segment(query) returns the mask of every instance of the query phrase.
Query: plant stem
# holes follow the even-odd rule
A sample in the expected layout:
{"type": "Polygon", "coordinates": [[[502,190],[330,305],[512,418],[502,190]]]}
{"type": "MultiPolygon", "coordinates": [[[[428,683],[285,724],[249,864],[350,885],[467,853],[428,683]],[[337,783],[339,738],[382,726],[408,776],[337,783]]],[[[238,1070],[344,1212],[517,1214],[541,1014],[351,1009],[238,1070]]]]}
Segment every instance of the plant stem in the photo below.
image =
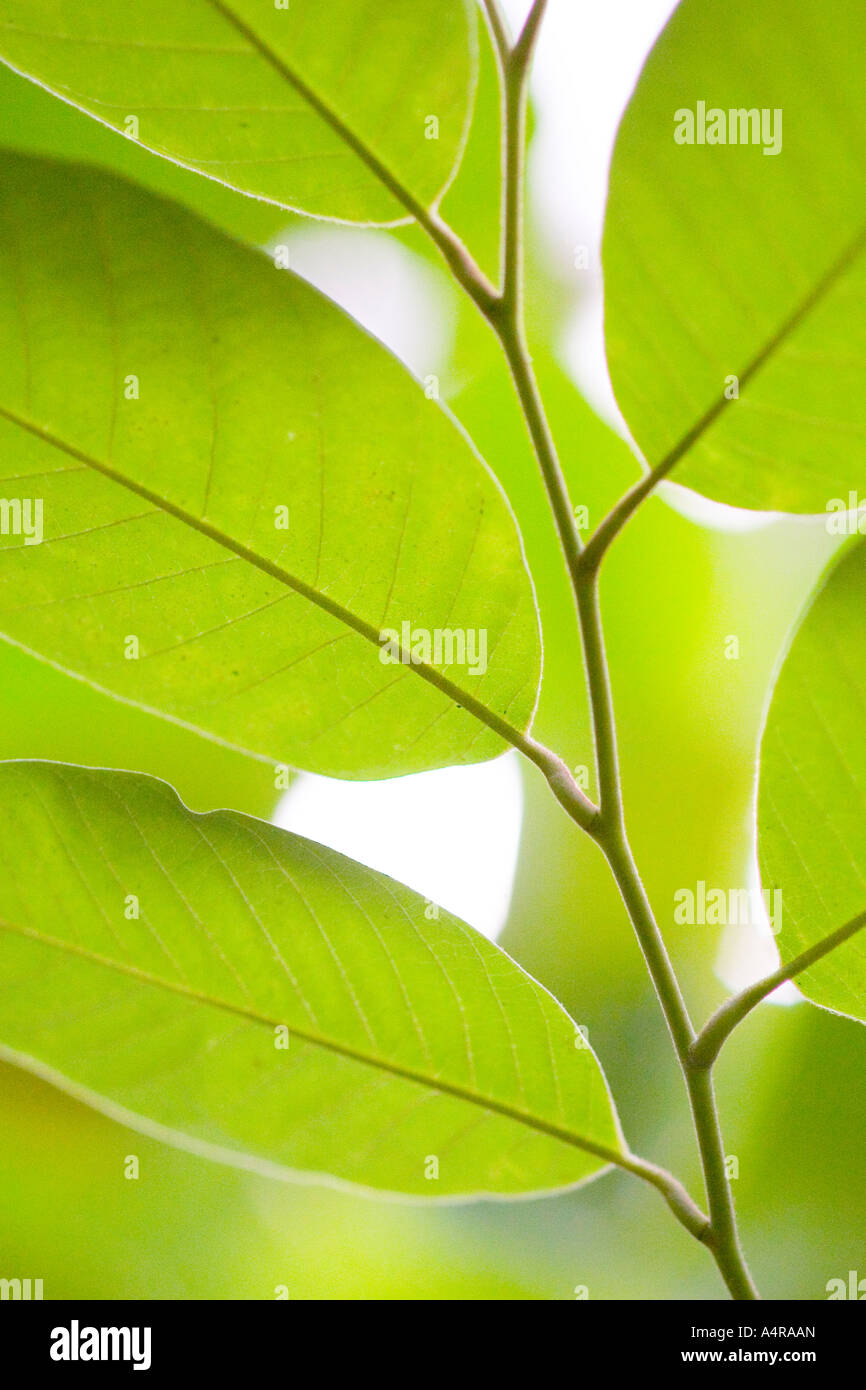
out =
{"type": "Polygon", "coordinates": [[[583,618],[584,646],[595,726],[602,805],[596,829],[590,832],[603,851],[622,896],[668,1026],[685,1081],[700,1154],[710,1216],[710,1230],[705,1240],[734,1299],[758,1298],[739,1245],[733,1201],[725,1167],[725,1153],[710,1072],[697,1070],[689,1064],[695,1033],[679,984],[638,870],[625,829],[620,778],[608,670],[604,651],[596,576],[581,588],[579,600],[583,618]]]}
{"type": "Polygon", "coordinates": [[[504,65],[508,61],[511,49],[511,43],[508,24],[498,0],[483,0],[483,5],[496,51],[500,61],[504,65]]]}
{"type": "Polygon", "coordinates": [[[532,50],[546,1],[537,0],[517,44],[504,58],[502,76],[504,149],[502,223],[502,292],[491,305],[476,301],[496,333],[505,354],[549,498],[567,566],[574,581],[583,548],[568,490],[546,416],[529,354],[523,319],[523,196],[526,131],[527,79],[532,50]]]}
{"type": "MultiPolygon", "coordinates": [[[[504,257],[504,287],[501,291],[492,285],[457,234],[434,207],[424,206],[347,123],[301,77],[232,7],[228,0],[209,0],[210,5],[250,43],[269,66],[309,104],[414,218],[440,252],[456,280],[493,327],[517,316],[520,299],[520,257],[504,257]]],[[[485,8],[501,63],[508,66],[510,86],[514,99],[506,98],[506,119],[512,127],[504,147],[513,152],[513,170],[503,178],[504,215],[508,232],[503,244],[522,245],[522,153],[525,142],[525,88],[527,69],[547,0],[535,0],[516,45],[510,49],[507,26],[498,0],[485,0],[485,8]]],[[[593,822],[597,809],[580,788],[561,758],[447,681],[434,669],[413,659],[410,663],[430,681],[527,756],[543,772],[558,799],[584,829],[593,822]]],[[[520,396],[536,447],[559,468],[535,382],[530,368],[525,372],[520,396]]],[[[367,625],[356,621],[349,624],[376,643],[380,635],[367,625]]],[[[580,541],[566,497],[566,529],[569,523],[579,550],[580,541]]],[[[283,572],[272,569],[273,576],[299,587],[283,572]]],[[[323,594],[307,596],[327,608],[323,594]]],[[[251,555],[235,546],[236,552],[256,563],[251,555]]],[[[528,356],[524,345],[521,353],[528,369],[528,356]]],[[[222,544],[230,544],[223,536],[216,537],[222,544]]]]}
{"type": "Polygon", "coordinates": [[[734,1299],[754,1299],[758,1297],[740,1249],[731,1189],[726,1172],[724,1147],[710,1073],[691,1066],[691,1050],[696,1036],[672,964],[639,873],[626,832],[613,705],[603,637],[597,573],[585,572],[577,592],[592,715],[600,791],[600,813],[589,833],[604,853],[629,915],[671,1035],[685,1081],[702,1164],[710,1216],[710,1230],[705,1240],[734,1299]]]}
{"type": "Polygon", "coordinates": [[[664,1169],[628,1152],[615,1160],[619,1167],[645,1180],[663,1195],[675,1217],[694,1237],[703,1243],[709,1244],[711,1240],[711,1225],[709,1219],[701,1210],[681,1183],[664,1169]]]}
{"type": "Polygon", "coordinates": [[[793,978],[849,939],[866,926],[866,912],[862,912],[765,978],[725,1001],[707,1023],[692,1044],[690,1051],[690,1063],[695,1068],[708,1070],[712,1067],[730,1033],[765,997],[781,984],[793,978]]]}
{"type": "Polygon", "coordinates": [[[734,1299],[754,1299],[758,1297],[740,1249],[732,1196],[726,1172],[724,1147],[710,1073],[691,1066],[691,1052],[695,1039],[694,1029],[672,964],[639,873],[626,832],[613,703],[603,636],[597,573],[589,570],[582,578],[577,593],[592,714],[600,791],[600,814],[589,832],[605,855],[628,912],[669,1029],[685,1081],[702,1164],[710,1216],[710,1230],[705,1240],[734,1299]]]}
{"type": "Polygon", "coordinates": [[[582,545],[567,487],[548,424],[521,326],[516,320],[498,320],[495,326],[505,354],[552,510],[566,565],[573,582],[578,572],[582,545]]]}
{"type": "Polygon", "coordinates": [[[740,1245],[732,1193],[726,1170],[726,1159],[711,1073],[707,1071],[698,1071],[684,1068],[701,1158],[710,1216],[710,1234],[707,1240],[718,1268],[733,1299],[740,1301],[757,1300],[760,1296],[751,1276],[740,1245]]]}
{"type": "Polygon", "coordinates": [[[532,367],[523,320],[523,196],[526,125],[526,87],[530,60],[546,0],[536,0],[519,41],[503,61],[504,127],[503,253],[502,292],[495,302],[480,306],[497,334],[509,366],[552,509],[574,595],[584,650],[601,801],[597,815],[583,826],[603,851],[624,901],[668,1026],[687,1088],[707,1192],[710,1221],[698,1236],[711,1250],[732,1297],[743,1300],[758,1298],[739,1245],[732,1195],[725,1169],[725,1155],[710,1072],[692,1067],[689,1056],[696,1036],[680,988],[636,865],[625,827],[615,722],[600,608],[597,564],[582,563],[584,552],[567,488],[532,367]]]}

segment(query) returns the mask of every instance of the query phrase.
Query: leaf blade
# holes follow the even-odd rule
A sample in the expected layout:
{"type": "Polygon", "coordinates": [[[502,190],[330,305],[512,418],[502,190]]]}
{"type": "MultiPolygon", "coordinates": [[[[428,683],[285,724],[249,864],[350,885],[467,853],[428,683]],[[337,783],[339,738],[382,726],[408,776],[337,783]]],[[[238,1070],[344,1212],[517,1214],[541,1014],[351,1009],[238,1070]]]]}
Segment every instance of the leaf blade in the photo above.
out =
{"type": "MultiPolygon", "coordinates": [[[[779,943],[785,961],[821,942],[862,912],[866,889],[861,868],[866,850],[863,828],[866,805],[866,761],[859,732],[866,695],[866,664],[858,637],[866,579],[866,547],[858,541],[835,562],[793,636],[772,695],[762,740],[758,808],[758,846],[764,890],[780,893],[784,924],[779,943]]],[[[855,936],[797,976],[798,985],[810,1001],[866,1022],[866,953],[861,936],[855,936]]]]}
{"type": "Polygon", "coordinates": [[[33,547],[4,535],[0,627],[9,639],[123,698],[253,753],[335,775],[378,776],[494,756],[511,727],[523,732],[531,721],[540,671],[537,614],[517,528],[497,483],[447,416],[380,347],[308,286],[184,213],[106,175],[6,155],[1,173],[7,192],[0,227],[0,337],[4,349],[0,381],[1,434],[21,487],[37,486],[45,505],[46,543],[33,547]],[[379,640],[384,629],[402,632],[404,623],[431,649],[411,662],[379,640]],[[50,224],[75,248],[60,280],[37,230],[50,224]],[[21,218],[35,231],[28,251],[18,245],[21,218]],[[140,638],[140,659],[125,658],[124,639],[140,638]],[[476,714],[497,727],[479,730],[476,714]]]}
{"type": "Polygon", "coordinates": [[[864,41],[863,14],[848,9],[832,27],[810,0],[791,25],[777,0],[731,9],[713,1],[687,0],[676,12],[649,59],[617,138],[605,232],[606,328],[609,363],[618,400],[650,466],[676,458],[675,479],[717,500],[750,509],[822,512],[831,496],[844,495],[861,480],[863,420],[859,404],[863,325],[858,303],[864,276],[863,174],[850,135],[863,125],[862,91],[851,58],[864,41]],[[836,120],[816,119],[810,84],[815,64],[832,70],[836,120]],[[727,144],[708,143],[705,126],[715,111],[725,118],[727,144]],[[761,142],[740,139],[740,112],[757,116],[761,142]],[[694,116],[694,144],[675,143],[675,119],[694,116]],[[764,111],[769,149],[772,126],[782,143],[777,155],[764,156],[764,111]],[[771,43],[779,58],[770,72],[759,56],[771,43]]]}
{"type": "Polygon", "coordinates": [[[475,12],[464,0],[394,7],[340,0],[330,5],[326,39],[309,0],[295,0],[290,9],[264,8],[248,0],[186,0],[185,5],[133,3],[120,18],[111,5],[95,0],[72,11],[45,0],[37,5],[2,0],[0,26],[3,61],[104,123],[124,132],[131,115],[139,122],[135,138],[154,152],[245,193],[312,216],[385,224],[404,219],[412,202],[427,207],[442,195],[460,158],[471,107],[475,66],[475,12]],[[436,139],[424,138],[427,115],[438,119],[436,139]],[[413,72],[411,88],[403,80],[404,67],[413,72]]]}
{"type": "Polygon", "coordinates": [[[429,1196],[507,1195],[580,1181],[623,1154],[617,1123],[598,1063],[562,1009],[495,946],[446,914],[430,925],[418,895],[328,850],[230,811],[198,816],[182,807],[169,787],[142,776],[22,762],[2,766],[5,882],[0,891],[0,977],[4,997],[2,1042],[8,1052],[64,1077],[70,1087],[191,1140],[272,1167],[330,1174],[357,1185],[429,1196]],[[138,886],[141,919],[124,917],[125,892],[138,886]],[[286,1026],[293,1040],[285,1053],[267,1035],[286,1026]],[[440,1157],[439,1180],[424,1177],[429,1156],[440,1157]]]}

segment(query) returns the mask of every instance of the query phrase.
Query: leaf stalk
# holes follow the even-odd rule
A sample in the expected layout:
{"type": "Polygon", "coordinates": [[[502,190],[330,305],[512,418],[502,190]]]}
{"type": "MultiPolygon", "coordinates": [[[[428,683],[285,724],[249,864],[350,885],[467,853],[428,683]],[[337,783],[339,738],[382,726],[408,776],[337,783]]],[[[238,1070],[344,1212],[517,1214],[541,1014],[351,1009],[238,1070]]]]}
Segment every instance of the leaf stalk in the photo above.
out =
{"type": "MultiPolygon", "coordinates": [[[[695,1205],[688,1196],[686,1211],[672,1195],[670,1175],[665,1175],[664,1193],[676,1216],[710,1249],[731,1296],[738,1300],[758,1298],[741,1251],[711,1075],[689,1065],[695,1033],[680,987],[634,859],[625,824],[613,702],[600,608],[599,565],[607,544],[599,544],[588,561],[532,365],[523,322],[523,260],[527,77],[546,2],[536,0],[516,46],[504,53],[491,4],[487,7],[499,53],[504,107],[502,293],[486,315],[498,337],[509,366],[553,514],[573,592],[584,651],[600,796],[598,812],[582,826],[604,853],[632,923],[673,1041],[686,1086],[703,1169],[710,1216],[698,1223],[692,1218],[695,1205]]],[[[551,783],[562,804],[573,814],[568,803],[551,783]]]]}
{"type": "Polygon", "coordinates": [[[762,1000],[782,984],[792,979],[855,935],[866,925],[866,911],[864,911],[789,962],[781,965],[776,971],[725,1001],[710,1019],[693,1042],[689,1050],[689,1063],[692,1068],[707,1071],[712,1067],[728,1037],[762,1000]]]}

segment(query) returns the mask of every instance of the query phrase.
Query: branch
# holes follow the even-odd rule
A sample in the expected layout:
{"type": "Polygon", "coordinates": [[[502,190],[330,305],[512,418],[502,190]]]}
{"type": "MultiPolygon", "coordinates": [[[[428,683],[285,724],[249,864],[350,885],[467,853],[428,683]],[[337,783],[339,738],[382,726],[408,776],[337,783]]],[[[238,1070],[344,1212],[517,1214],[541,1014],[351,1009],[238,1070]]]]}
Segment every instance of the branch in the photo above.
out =
{"type": "Polygon", "coordinates": [[[496,51],[503,68],[508,61],[512,46],[509,28],[507,21],[498,0],[483,0],[483,5],[496,51]]]}
{"type": "Polygon", "coordinates": [[[531,10],[526,20],[522,31],[512,51],[512,61],[525,71],[528,69],[543,18],[546,10],[547,0],[534,0],[531,10]]]}
{"type": "Polygon", "coordinates": [[[711,1076],[688,1065],[695,1034],[679,983],[634,859],[625,829],[615,723],[601,620],[597,571],[587,571],[579,583],[577,593],[589,687],[600,791],[600,813],[590,833],[604,853],[627,910],[674,1045],[687,1090],[700,1155],[710,1213],[711,1229],[704,1242],[708,1244],[732,1297],[741,1301],[758,1298],[739,1244],[733,1200],[725,1166],[725,1153],[711,1076]]]}
{"type": "Polygon", "coordinates": [[[668,1171],[654,1164],[628,1153],[616,1160],[618,1166],[642,1178],[661,1192],[675,1216],[696,1239],[708,1245],[712,1245],[712,1234],[709,1219],[693,1200],[683,1185],[668,1171]]]}
{"type": "Polygon", "coordinates": [[[866,911],[864,911],[764,979],[725,1001],[707,1023],[690,1048],[689,1061],[692,1067],[705,1070],[712,1066],[729,1035],[748,1014],[778,986],[792,979],[860,931],[866,924],[866,911]]]}
{"type": "Polygon", "coordinates": [[[603,851],[624,900],[673,1039],[688,1092],[710,1208],[709,1221],[674,1178],[640,1160],[631,1159],[632,1169],[661,1189],[678,1219],[710,1250],[734,1299],[758,1298],[740,1248],[716,1105],[709,1073],[689,1067],[688,1061],[695,1034],[679,985],[637,869],[625,831],[612,699],[599,607],[597,567],[584,564],[585,553],[532,366],[523,323],[523,199],[527,80],[530,61],[547,1],[535,0],[518,42],[508,53],[496,0],[484,0],[499,55],[503,85],[504,112],[503,255],[502,294],[481,308],[497,335],[509,365],[553,513],[576,604],[585,653],[602,804],[588,816],[584,797],[575,816],[573,794],[567,785],[558,791],[555,777],[547,775],[555,794],[603,851]]]}
{"type": "Polygon", "coordinates": [[[511,329],[507,325],[497,331],[505,354],[547,493],[572,585],[578,572],[582,543],[568,489],[541,398],[528,350],[521,330],[515,325],[511,329]]]}
{"type": "Polygon", "coordinates": [[[526,131],[526,90],[531,56],[547,0],[536,0],[516,46],[500,58],[503,93],[503,189],[502,212],[503,242],[502,294],[486,315],[499,340],[508,363],[546,489],[569,573],[573,584],[583,546],[568,491],[533,369],[523,322],[523,196],[526,131]]]}

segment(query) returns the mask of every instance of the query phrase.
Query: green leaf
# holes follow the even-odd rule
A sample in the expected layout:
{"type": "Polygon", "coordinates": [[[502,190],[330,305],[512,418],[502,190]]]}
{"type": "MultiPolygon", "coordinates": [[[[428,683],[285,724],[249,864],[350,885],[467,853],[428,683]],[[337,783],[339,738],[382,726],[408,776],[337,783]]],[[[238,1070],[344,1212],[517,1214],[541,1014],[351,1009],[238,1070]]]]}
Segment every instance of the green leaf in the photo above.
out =
{"type": "Polygon", "coordinates": [[[410,890],[321,846],[231,811],[197,815],[185,809],[168,785],[142,776],[47,764],[19,763],[0,766],[0,973],[2,1054],[124,1121],[229,1162],[319,1174],[375,1188],[431,1197],[521,1193],[576,1184],[622,1154],[622,1142],[604,1077],[583,1036],[552,997],[493,944],[445,912],[431,922],[425,901],[410,890]]]}
{"type": "Polygon", "coordinates": [[[101,173],[7,155],[0,162],[0,429],[5,492],[44,506],[44,543],[4,534],[0,578],[0,634],[109,692],[248,752],[335,776],[386,776],[495,756],[511,730],[528,727],[538,688],[540,659],[536,609],[516,527],[497,484],[444,412],[385,350],[306,284],[180,210],[101,173]],[[401,652],[379,641],[387,629],[400,634],[401,652]]]}
{"type": "MultiPolygon", "coordinates": [[[[857,542],[831,570],[793,638],[772,697],[762,742],[758,810],[759,852],[764,890],[781,894],[782,929],[778,939],[783,962],[788,961],[844,925],[866,909],[866,744],[862,732],[866,703],[866,650],[862,638],[862,617],[866,600],[866,543],[857,542]]],[[[797,983],[809,1000],[866,1022],[866,936],[859,933],[798,976],[797,983]]]]}
{"type": "Polygon", "coordinates": [[[429,207],[446,187],[460,156],[471,105],[475,63],[475,11],[469,0],[413,0],[413,4],[385,5],[373,0],[329,0],[325,13],[317,0],[294,0],[284,9],[267,0],[134,0],[119,7],[110,0],[84,0],[73,7],[56,0],[0,0],[0,59],[80,109],[157,153],[250,195],[308,214],[353,221],[387,223],[405,217],[413,201],[429,207]]]}
{"type": "MultiPolygon", "coordinates": [[[[866,8],[858,4],[832,6],[832,20],[822,0],[803,0],[793,13],[787,0],[683,0],[653,51],[621,125],[613,161],[604,245],[607,352],[615,393],[631,429],[650,466],[681,454],[673,477],[717,500],[750,508],[820,513],[830,500],[866,483],[866,395],[862,388],[866,343],[863,297],[866,280],[866,178],[862,54],[866,45],[866,8]],[[759,143],[700,144],[699,102],[704,104],[704,136],[710,110],[725,113],[724,135],[742,133],[728,112],[767,112],[759,143]],[[693,144],[677,143],[673,133],[690,134],[685,111],[693,113],[693,144]]],[[[712,117],[712,136],[722,132],[722,122],[712,117]]]]}
{"type": "Polygon", "coordinates": [[[268,819],[293,774],[204,738],[176,724],[124,704],[20,649],[0,640],[0,760],[23,759],[89,763],[110,768],[127,768],[157,776],[172,783],[186,804],[202,811],[225,805],[268,819]]]}
{"type": "MultiPolygon", "coordinates": [[[[441,204],[442,217],[459,236],[493,284],[500,279],[501,193],[502,94],[499,67],[487,24],[481,24],[479,30],[478,75],[472,118],[460,164],[441,204]]],[[[428,257],[439,259],[432,243],[413,223],[401,235],[406,239],[414,237],[428,257]]]]}
{"type": "Polygon", "coordinates": [[[98,164],[114,172],[135,180],[150,190],[176,199],[237,237],[258,244],[280,239],[278,233],[297,219],[284,209],[243,195],[166,159],[156,159],[141,145],[129,139],[118,139],[115,131],[94,120],[82,120],[81,113],[64,102],[56,100],[51,93],[0,63],[0,145],[24,152],[98,164]]]}

